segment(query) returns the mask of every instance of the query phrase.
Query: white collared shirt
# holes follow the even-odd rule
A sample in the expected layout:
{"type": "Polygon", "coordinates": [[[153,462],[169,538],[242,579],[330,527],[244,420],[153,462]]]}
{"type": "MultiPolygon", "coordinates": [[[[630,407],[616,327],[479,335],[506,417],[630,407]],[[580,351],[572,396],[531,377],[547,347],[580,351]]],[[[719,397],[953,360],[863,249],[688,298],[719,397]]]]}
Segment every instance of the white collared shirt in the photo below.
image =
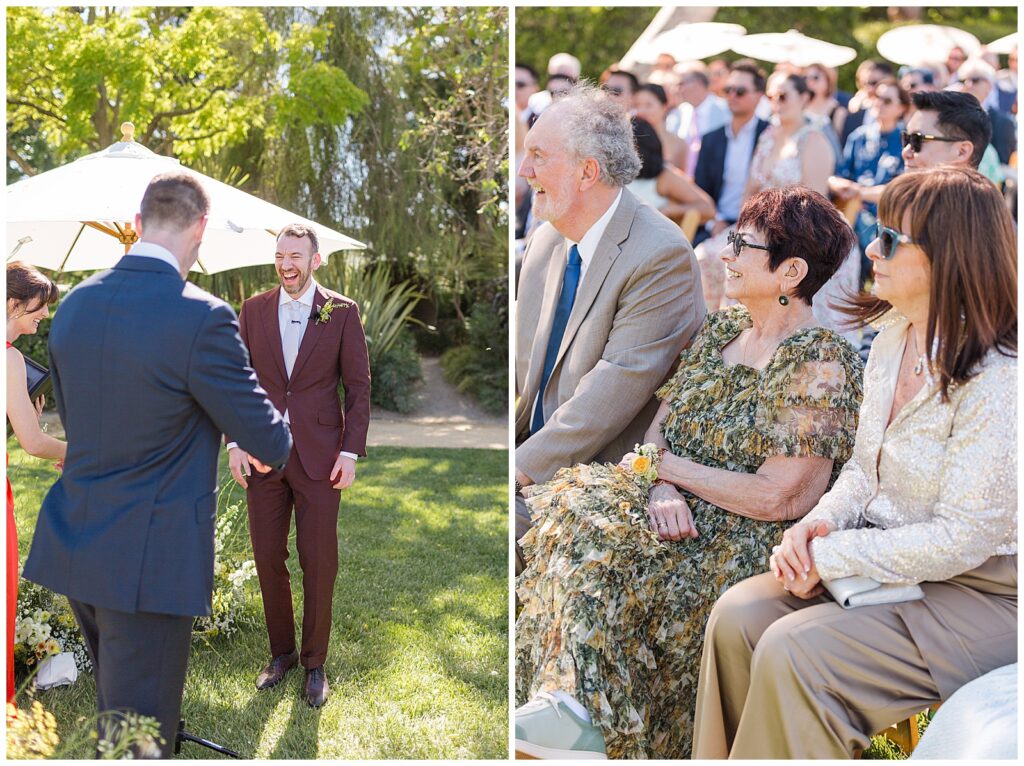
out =
{"type": "Polygon", "coordinates": [[[127,255],[151,258],[165,262],[173,268],[175,272],[180,275],[181,271],[181,265],[173,254],[165,248],[157,244],[140,240],[135,243],[130,249],[127,255]]]}
{"type": "Polygon", "coordinates": [[[594,255],[608,225],[621,200],[622,194],[621,187],[617,196],[607,210],[586,232],[579,242],[568,241],[568,246],[566,252],[566,264],[568,260],[568,253],[574,243],[577,247],[582,261],[580,277],[581,282],[594,255]]]}
{"type": "Polygon", "coordinates": [[[728,141],[726,150],[723,174],[722,189],[717,203],[719,220],[734,220],[738,218],[744,190],[748,179],[756,138],[757,117],[753,114],[746,124],[734,136],[731,123],[725,124],[725,130],[728,141]]]}
{"type": "MultiPolygon", "coordinates": [[[[289,308],[289,304],[300,303],[302,308],[296,314],[302,317],[311,317],[318,283],[312,277],[306,289],[298,298],[293,299],[282,287],[279,294],[278,312],[279,328],[283,345],[285,329],[287,325],[292,319],[292,313],[293,309],[289,308]]],[[[358,455],[350,452],[342,451],[338,454],[358,460],[358,455]]],[[[308,325],[308,321],[304,321],[299,341],[300,347],[302,338],[308,325]]],[[[290,424],[289,415],[287,409],[282,414],[285,422],[290,424]]],[[[228,450],[239,445],[231,441],[227,446],[228,450]]]]}

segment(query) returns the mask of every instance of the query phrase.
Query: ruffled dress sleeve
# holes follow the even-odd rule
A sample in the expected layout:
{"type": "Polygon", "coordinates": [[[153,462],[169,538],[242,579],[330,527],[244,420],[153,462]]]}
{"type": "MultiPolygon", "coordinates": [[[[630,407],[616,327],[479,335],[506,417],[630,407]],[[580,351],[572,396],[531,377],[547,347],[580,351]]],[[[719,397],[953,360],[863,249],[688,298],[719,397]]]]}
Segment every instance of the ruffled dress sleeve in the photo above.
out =
{"type": "Polygon", "coordinates": [[[787,342],[780,348],[765,375],[764,392],[755,415],[756,429],[763,439],[762,454],[795,457],[817,456],[834,460],[833,479],[852,453],[862,395],[862,362],[850,344],[830,330],[817,328],[787,342]]]}

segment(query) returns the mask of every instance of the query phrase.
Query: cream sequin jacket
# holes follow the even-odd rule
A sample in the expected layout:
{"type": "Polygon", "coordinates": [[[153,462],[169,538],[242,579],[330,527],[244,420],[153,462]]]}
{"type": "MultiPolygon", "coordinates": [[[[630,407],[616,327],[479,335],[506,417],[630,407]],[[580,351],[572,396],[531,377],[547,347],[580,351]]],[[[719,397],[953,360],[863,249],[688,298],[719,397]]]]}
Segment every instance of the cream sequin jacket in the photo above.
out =
{"type": "Polygon", "coordinates": [[[1017,553],[1016,359],[992,351],[985,357],[976,374],[963,385],[949,387],[949,402],[942,403],[936,381],[929,380],[886,429],[909,323],[900,316],[876,336],[864,374],[864,396],[854,450],[834,485],[804,520],[824,519],[834,523],[838,531],[812,541],[812,555],[821,578],[828,579],[860,574],[884,583],[913,583],[946,580],[977,567],[991,556],[1017,553]]]}

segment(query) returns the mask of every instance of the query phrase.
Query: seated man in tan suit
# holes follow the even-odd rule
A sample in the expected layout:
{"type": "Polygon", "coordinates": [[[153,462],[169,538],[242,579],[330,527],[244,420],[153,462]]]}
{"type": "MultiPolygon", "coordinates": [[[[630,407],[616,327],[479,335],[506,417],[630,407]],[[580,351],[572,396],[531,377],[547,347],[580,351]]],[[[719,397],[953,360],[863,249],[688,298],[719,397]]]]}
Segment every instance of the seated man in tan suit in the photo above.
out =
{"type": "MultiPolygon", "coordinates": [[[[525,138],[526,157],[518,173],[533,187],[533,215],[546,221],[527,243],[518,286],[516,316],[516,540],[529,529],[529,515],[518,489],[550,479],[559,468],[596,460],[617,461],[642,438],[657,409],[653,393],[669,375],[679,354],[699,328],[706,314],[697,264],[691,247],[677,226],[652,208],[642,204],[624,187],[636,177],[640,167],[630,122],[624,110],[595,88],[584,84],[546,109],[525,138]]],[[[517,544],[517,575],[525,564],[517,544]]]]}

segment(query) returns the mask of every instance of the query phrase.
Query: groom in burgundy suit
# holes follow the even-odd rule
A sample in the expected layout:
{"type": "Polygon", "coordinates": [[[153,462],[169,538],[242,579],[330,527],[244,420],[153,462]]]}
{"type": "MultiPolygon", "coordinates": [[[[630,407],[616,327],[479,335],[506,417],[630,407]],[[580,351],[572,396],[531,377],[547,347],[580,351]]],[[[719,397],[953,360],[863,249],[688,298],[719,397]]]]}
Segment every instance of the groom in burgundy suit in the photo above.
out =
{"type": "Polygon", "coordinates": [[[256,686],[262,690],[276,685],[299,660],[306,671],[304,693],[308,704],[317,708],[327,700],[329,687],[324,669],[332,617],[332,598],[338,566],[337,526],[341,491],[353,484],[358,456],[364,456],[369,417],[370,379],[367,347],[356,303],[319,285],[311,277],[322,262],[314,229],[295,223],[279,231],[275,264],[281,286],[246,300],[239,315],[240,332],[251,357],[251,364],[272,403],[290,424],[294,445],[284,470],[270,470],[232,443],[228,444],[230,469],[236,481],[247,490],[249,526],[269,636],[272,659],[257,677],[256,686]],[[292,508],[295,512],[296,542],[303,579],[303,611],[301,647],[296,646],[289,573],[286,564],[292,508]],[[344,412],[338,393],[339,383],[344,387],[344,412]]]}

